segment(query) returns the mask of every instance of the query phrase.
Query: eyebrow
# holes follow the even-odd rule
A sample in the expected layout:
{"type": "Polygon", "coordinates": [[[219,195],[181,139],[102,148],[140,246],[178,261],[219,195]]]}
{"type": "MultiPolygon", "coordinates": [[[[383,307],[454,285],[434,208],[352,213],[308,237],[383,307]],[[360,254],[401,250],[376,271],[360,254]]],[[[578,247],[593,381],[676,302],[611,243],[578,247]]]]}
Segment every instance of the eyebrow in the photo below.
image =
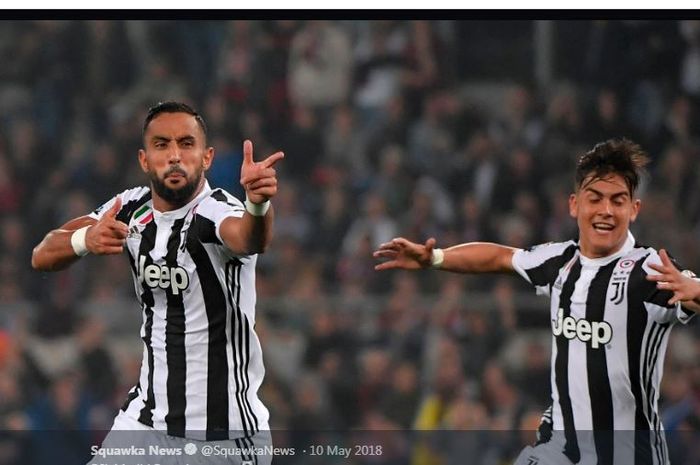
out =
{"type": "MultiPolygon", "coordinates": [[[[590,187],[587,187],[583,190],[586,191],[591,192],[601,197],[605,197],[605,194],[597,190],[590,187]]],[[[610,196],[612,198],[624,196],[629,196],[630,194],[626,191],[622,191],[614,193],[610,196]]]]}
{"type": "MultiPolygon", "coordinates": [[[[173,139],[172,138],[165,136],[157,135],[155,135],[150,138],[154,142],[169,142],[173,139]]],[[[191,135],[186,135],[176,139],[177,142],[189,141],[193,141],[195,140],[195,136],[191,135]]]]}

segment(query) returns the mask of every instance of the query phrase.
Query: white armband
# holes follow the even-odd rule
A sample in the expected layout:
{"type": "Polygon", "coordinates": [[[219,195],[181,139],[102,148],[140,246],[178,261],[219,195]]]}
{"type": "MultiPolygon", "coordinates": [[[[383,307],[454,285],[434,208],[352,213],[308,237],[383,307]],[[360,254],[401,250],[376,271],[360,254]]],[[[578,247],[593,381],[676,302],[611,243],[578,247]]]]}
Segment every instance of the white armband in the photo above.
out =
{"type": "Polygon", "coordinates": [[[253,216],[259,217],[264,216],[267,212],[271,204],[272,203],[268,200],[262,203],[258,204],[251,202],[246,196],[245,205],[246,211],[253,216]]]}
{"type": "Polygon", "coordinates": [[[75,254],[81,257],[88,254],[89,252],[86,245],[86,235],[87,229],[91,226],[85,226],[73,232],[71,236],[71,245],[75,254]]]}
{"type": "Polygon", "coordinates": [[[694,272],[690,270],[686,269],[681,272],[683,275],[689,278],[693,279],[697,281],[699,280],[694,272]]]}
{"type": "Polygon", "coordinates": [[[441,268],[441,266],[444,260],[444,253],[443,249],[438,248],[434,248],[432,252],[431,259],[431,267],[437,269],[441,268]]]}

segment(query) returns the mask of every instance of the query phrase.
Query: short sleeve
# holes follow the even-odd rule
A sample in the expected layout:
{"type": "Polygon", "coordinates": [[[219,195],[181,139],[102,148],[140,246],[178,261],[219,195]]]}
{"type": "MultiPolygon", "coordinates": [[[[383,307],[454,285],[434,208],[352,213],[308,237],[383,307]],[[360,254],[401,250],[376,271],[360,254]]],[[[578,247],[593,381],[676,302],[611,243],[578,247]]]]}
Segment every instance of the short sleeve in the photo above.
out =
{"type": "Polygon", "coordinates": [[[96,220],[100,220],[106,211],[108,211],[115,203],[117,198],[121,196],[121,193],[113,197],[98,207],[86,216],[88,216],[96,220]]]}
{"type": "Polygon", "coordinates": [[[151,208],[143,206],[151,199],[150,189],[146,187],[135,187],[137,188],[128,189],[116,195],[87,215],[96,220],[100,220],[105,212],[112,208],[117,198],[121,198],[121,208],[117,215],[116,219],[128,224],[133,214],[139,215],[138,209],[144,209],[151,208]]]}
{"type": "Polygon", "coordinates": [[[553,242],[542,244],[526,249],[519,249],[513,254],[512,261],[513,267],[518,274],[535,287],[538,295],[544,295],[549,296],[551,293],[551,288],[554,284],[562,267],[573,257],[577,247],[575,241],[569,241],[565,242],[553,242]]]}
{"type": "Polygon", "coordinates": [[[245,211],[245,207],[241,201],[229,193],[221,189],[215,189],[207,200],[198,209],[198,213],[205,216],[213,222],[215,234],[220,243],[224,243],[220,233],[220,227],[224,220],[229,217],[241,218],[245,211]]]}

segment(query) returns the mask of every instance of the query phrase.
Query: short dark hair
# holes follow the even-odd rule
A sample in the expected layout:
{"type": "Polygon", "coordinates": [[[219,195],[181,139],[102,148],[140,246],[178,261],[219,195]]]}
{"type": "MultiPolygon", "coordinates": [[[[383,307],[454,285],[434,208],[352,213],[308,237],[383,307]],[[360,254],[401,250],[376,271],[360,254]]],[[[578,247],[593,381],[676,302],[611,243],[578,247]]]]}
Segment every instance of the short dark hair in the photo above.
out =
{"type": "Polygon", "coordinates": [[[149,109],[142,128],[142,136],[145,136],[146,131],[151,121],[160,114],[165,113],[185,113],[193,116],[202,130],[206,139],[207,133],[207,127],[201,115],[188,105],[184,103],[173,101],[168,101],[164,102],[160,102],[149,109]]]}
{"type": "Polygon", "coordinates": [[[591,150],[580,156],[577,162],[575,177],[575,187],[577,191],[582,187],[585,180],[590,178],[592,180],[601,179],[616,174],[620,175],[625,181],[631,195],[635,192],[639,184],[640,178],[644,170],[644,166],[649,162],[649,158],[639,145],[627,139],[612,139],[596,144],[591,150]]]}

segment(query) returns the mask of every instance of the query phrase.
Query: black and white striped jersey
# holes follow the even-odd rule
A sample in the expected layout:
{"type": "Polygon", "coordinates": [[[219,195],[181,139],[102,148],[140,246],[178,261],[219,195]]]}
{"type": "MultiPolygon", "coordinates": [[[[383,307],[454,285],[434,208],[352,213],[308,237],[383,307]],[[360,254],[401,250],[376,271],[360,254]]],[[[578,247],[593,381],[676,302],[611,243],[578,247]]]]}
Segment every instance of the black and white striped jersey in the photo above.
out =
{"type": "MultiPolygon", "coordinates": [[[[255,331],[255,270],[257,255],[235,256],[223,243],[218,230],[222,222],[228,216],[243,217],[244,207],[239,200],[221,189],[211,189],[207,183],[201,193],[186,205],[174,211],[160,212],[153,209],[150,189],[145,187],[131,189],[118,194],[123,204],[116,218],[129,226],[126,248],[132,271],[136,293],[142,312],[143,359],[138,383],[130,392],[122,410],[137,421],[174,436],[212,440],[249,436],[260,429],[268,429],[268,411],[256,395],[264,375],[261,346],[255,331]]],[[[97,219],[115,203],[116,196],[89,215],[97,219]]]]}
{"type": "Polygon", "coordinates": [[[576,464],[587,453],[595,453],[600,464],[634,463],[666,464],[668,455],[657,407],[665,353],[671,327],[677,322],[686,323],[692,315],[678,305],[668,306],[671,292],[658,290],[655,283],[644,279],[648,273],[656,274],[648,264],[661,262],[656,250],[636,244],[630,233],[624,245],[617,253],[607,257],[592,259],[582,256],[576,242],[549,243],[514,252],[513,263],[514,269],[536,288],[537,293],[551,297],[552,353],[551,388],[553,401],[551,415],[554,430],[563,431],[566,439],[565,454],[576,464]],[[629,441],[619,441],[600,432],[636,431],[629,441]],[[576,432],[590,432],[591,445],[579,444],[581,436],[576,432]]]}

